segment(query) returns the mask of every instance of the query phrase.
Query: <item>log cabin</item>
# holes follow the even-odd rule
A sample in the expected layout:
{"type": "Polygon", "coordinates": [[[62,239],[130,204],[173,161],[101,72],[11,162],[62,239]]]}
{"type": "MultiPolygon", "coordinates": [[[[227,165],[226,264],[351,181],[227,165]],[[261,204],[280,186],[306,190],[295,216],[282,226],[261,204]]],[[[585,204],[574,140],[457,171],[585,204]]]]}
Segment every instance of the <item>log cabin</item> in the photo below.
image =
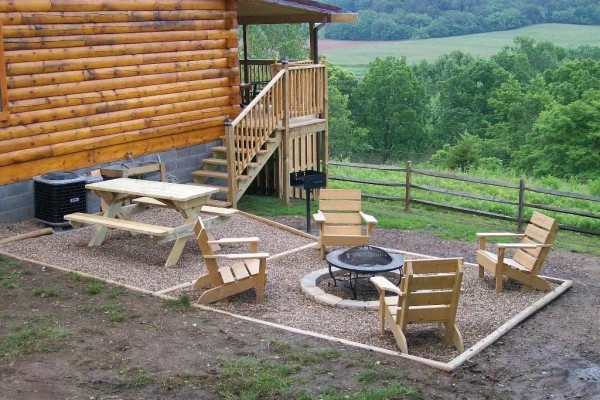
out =
{"type": "Polygon", "coordinates": [[[0,0],[0,218],[0,222],[15,222],[33,217],[33,178],[52,171],[71,171],[82,173],[128,159],[136,161],[160,160],[166,164],[169,177],[184,183],[217,184],[224,195],[218,205],[234,207],[249,187],[276,192],[283,199],[300,194],[291,189],[287,178],[291,172],[309,169],[327,169],[327,67],[318,57],[318,30],[326,23],[356,21],[356,15],[343,13],[337,7],[306,0],[0,0]],[[297,23],[307,24],[310,34],[310,59],[301,61],[251,60],[247,52],[247,25],[297,23]]]}

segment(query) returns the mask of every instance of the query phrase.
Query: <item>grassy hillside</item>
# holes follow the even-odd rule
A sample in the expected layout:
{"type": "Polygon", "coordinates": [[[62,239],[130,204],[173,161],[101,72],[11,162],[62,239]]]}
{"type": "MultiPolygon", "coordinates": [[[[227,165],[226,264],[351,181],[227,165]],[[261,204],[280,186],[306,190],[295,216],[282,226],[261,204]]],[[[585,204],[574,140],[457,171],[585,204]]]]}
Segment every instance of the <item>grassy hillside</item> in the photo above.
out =
{"type": "Polygon", "coordinates": [[[360,77],[366,73],[369,62],[378,57],[393,56],[400,57],[404,56],[410,64],[424,60],[433,61],[441,55],[456,50],[460,50],[476,55],[487,57],[496,53],[505,46],[513,43],[513,39],[518,36],[528,36],[539,41],[550,41],[561,47],[575,47],[585,44],[600,46],[600,26],[586,26],[562,24],[541,24],[514,30],[434,39],[382,42],[351,42],[324,40],[320,41],[321,54],[326,54],[331,61],[350,70],[360,77]]]}

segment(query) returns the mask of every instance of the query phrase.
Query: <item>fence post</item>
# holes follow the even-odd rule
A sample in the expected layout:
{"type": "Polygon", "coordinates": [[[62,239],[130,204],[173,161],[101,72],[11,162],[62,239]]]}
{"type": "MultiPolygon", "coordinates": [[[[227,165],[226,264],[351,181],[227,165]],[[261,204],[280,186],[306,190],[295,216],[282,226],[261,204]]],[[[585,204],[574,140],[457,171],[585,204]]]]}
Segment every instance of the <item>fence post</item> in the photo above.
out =
{"type": "Polygon", "coordinates": [[[525,185],[525,181],[524,179],[520,179],[519,185],[518,216],[517,215],[518,224],[517,231],[520,232],[522,231],[523,220],[524,210],[525,185]]]}
{"type": "Polygon", "coordinates": [[[407,161],[406,168],[406,172],[405,193],[405,211],[409,212],[410,211],[410,207],[411,185],[411,169],[412,163],[411,161],[407,161]]]}

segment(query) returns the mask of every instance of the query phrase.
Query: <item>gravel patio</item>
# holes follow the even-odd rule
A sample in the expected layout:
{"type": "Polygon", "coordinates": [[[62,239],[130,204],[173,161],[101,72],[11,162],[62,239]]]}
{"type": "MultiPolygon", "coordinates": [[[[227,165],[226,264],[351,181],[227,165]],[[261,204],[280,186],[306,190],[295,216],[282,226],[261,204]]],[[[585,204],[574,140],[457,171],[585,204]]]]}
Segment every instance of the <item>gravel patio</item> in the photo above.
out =
{"type": "MultiPolygon", "coordinates": [[[[126,232],[111,231],[102,247],[87,247],[95,228],[87,227],[82,229],[68,230],[52,235],[1,245],[0,251],[19,257],[92,275],[153,292],[163,291],[190,283],[203,273],[205,267],[197,244],[192,237],[188,240],[180,260],[175,267],[165,269],[163,265],[172,244],[159,244],[145,235],[134,236],[126,232]]],[[[306,274],[327,267],[327,263],[319,259],[319,251],[313,247],[270,260],[267,265],[268,279],[264,303],[255,305],[253,290],[232,297],[228,304],[218,303],[210,305],[217,309],[258,319],[391,350],[397,351],[393,336],[389,330],[383,338],[378,333],[378,311],[333,308],[308,299],[301,290],[300,281],[306,274]]],[[[542,292],[521,293],[519,284],[508,284],[502,295],[495,294],[491,275],[483,280],[477,279],[477,268],[466,266],[457,319],[457,324],[463,336],[465,348],[471,347],[511,318],[543,296],[542,292]]],[[[243,215],[236,215],[225,223],[210,230],[214,238],[256,236],[260,237],[259,252],[269,252],[273,256],[315,243],[312,239],[243,215]]],[[[474,262],[476,243],[460,245],[415,232],[377,229],[372,239],[372,245],[441,257],[464,257],[466,262],[474,262]]],[[[435,326],[418,325],[409,327],[409,352],[414,355],[447,363],[459,353],[453,347],[444,347],[435,326]]],[[[174,227],[180,222],[178,213],[167,209],[153,209],[136,216],[136,220],[174,227]]],[[[201,293],[188,287],[168,292],[173,297],[185,294],[195,300],[201,293]]],[[[320,286],[323,290],[340,296],[351,295],[349,289],[328,287],[326,279],[320,286]]],[[[282,217],[279,222],[300,228],[305,221],[303,217],[282,217]]],[[[246,252],[245,246],[228,246],[223,252],[246,252]]]]}

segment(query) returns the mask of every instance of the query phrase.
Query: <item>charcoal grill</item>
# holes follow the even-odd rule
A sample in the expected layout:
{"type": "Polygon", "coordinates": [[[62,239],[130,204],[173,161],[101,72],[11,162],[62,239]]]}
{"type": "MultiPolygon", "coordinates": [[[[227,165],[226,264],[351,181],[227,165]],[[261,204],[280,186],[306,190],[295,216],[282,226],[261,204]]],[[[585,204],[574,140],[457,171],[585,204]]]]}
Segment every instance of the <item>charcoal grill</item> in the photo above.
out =
{"type": "Polygon", "coordinates": [[[353,294],[353,299],[357,298],[357,285],[360,274],[370,276],[391,271],[398,270],[401,278],[404,259],[403,255],[388,252],[378,247],[366,245],[364,246],[359,246],[348,249],[341,249],[333,251],[327,254],[326,259],[328,263],[330,275],[334,282],[334,286],[337,286],[337,281],[332,271],[332,266],[349,272],[349,284],[353,294]]]}
{"type": "Polygon", "coordinates": [[[290,173],[290,186],[306,191],[306,202],[307,224],[307,228],[306,230],[309,234],[310,230],[311,206],[310,201],[310,192],[314,189],[324,188],[326,185],[326,174],[323,172],[312,170],[307,170],[303,171],[299,171],[290,173]]]}

